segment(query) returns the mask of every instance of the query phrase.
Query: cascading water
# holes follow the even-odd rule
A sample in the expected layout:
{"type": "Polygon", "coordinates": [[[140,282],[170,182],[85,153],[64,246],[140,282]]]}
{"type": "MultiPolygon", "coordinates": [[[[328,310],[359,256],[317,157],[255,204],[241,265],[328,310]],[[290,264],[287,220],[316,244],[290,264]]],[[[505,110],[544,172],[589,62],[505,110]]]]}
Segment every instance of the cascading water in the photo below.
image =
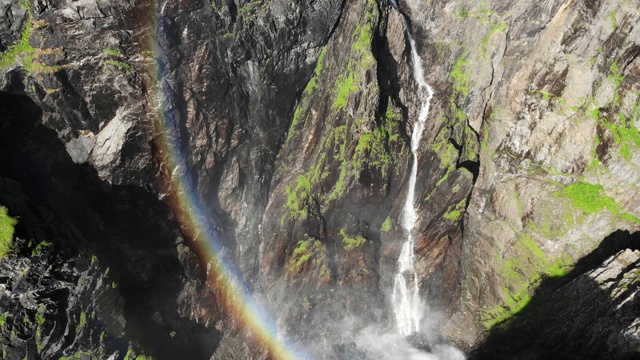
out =
{"type": "Polygon", "coordinates": [[[393,309],[396,319],[399,335],[409,335],[419,331],[423,308],[419,294],[419,289],[417,275],[414,269],[414,239],[412,233],[417,218],[417,214],[414,205],[415,190],[418,165],[417,153],[425,125],[430,109],[430,102],[434,94],[433,89],[425,82],[421,58],[417,52],[415,42],[407,24],[407,35],[410,45],[413,76],[418,85],[418,94],[422,103],[417,121],[414,122],[411,140],[411,149],[413,162],[410,175],[408,192],[402,213],[402,226],[406,235],[406,240],[403,245],[398,261],[398,271],[395,277],[392,298],[393,309]]]}

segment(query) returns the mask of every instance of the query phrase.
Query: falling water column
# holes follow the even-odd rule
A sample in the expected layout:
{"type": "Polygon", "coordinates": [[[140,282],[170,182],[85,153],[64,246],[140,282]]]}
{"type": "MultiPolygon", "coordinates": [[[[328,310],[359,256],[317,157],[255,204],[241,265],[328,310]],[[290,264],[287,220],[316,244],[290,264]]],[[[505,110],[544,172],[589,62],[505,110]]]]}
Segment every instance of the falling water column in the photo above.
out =
{"type": "Polygon", "coordinates": [[[417,153],[424,128],[430,109],[430,102],[434,94],[433,89],[425,82],[421,58],[417,52],[415,42],[407,27],[407,34],[411,50],[411,62],[414,80],[418,83],[418,94],[422,104],[417,121],[414,123],[411,140],[412,164],[407,195],[402,214],[402,225],[406,237],[398,261],[398,271],[395,277],[392,298],[392,303],[399,334],[406,336],[419,331],[423,308],[419,293],[417,274],[414,268],[414,239],[412,234],[417,217],[414,201],[418,164],[417,153]]]}

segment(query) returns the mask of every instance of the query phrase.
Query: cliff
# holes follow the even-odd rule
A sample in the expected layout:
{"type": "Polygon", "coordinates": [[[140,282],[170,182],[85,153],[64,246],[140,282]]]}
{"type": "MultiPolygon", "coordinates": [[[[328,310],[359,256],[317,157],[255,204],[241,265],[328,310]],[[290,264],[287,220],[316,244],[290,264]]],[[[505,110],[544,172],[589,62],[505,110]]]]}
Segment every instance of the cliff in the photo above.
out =
{"type": "Polygon", "coordinates": [[[423,101],[415,78],[408,34],[412,34],[433,97],[417,157],[418,169],[414,200],[418,218],[413,229],[416,279],[424,308],[420,334],[395,342],[413,350],[442,354],[444,344],[454,345],[472,358],[635,357],[639,341],[635,303],[638,231],[640,227],[640,105],[640,54],[638,1],[505,1],[499,3],[456,1],[323,0],[304,2],[245,0],[130,2],[127,1],[0,1],[0,91],[1,117],[0,205],[6,208],[8,252],[0,261],[2,283],[0,341],[8,357],[42,358],[151,355],[155,358],[259,358],[279,356],[229,304],[239,299],[225,286],[228,276],[271,316],[278,334],[318,358],[385,358],[365,341],[367,332],[394,334],[391,293],[405,231],[401,225],[412,161],[410,139],[423,101]],[[226,263],[234,276],[214,270],[226,263]],[[207,233],[216,245],[202,244],[207,233]]]}

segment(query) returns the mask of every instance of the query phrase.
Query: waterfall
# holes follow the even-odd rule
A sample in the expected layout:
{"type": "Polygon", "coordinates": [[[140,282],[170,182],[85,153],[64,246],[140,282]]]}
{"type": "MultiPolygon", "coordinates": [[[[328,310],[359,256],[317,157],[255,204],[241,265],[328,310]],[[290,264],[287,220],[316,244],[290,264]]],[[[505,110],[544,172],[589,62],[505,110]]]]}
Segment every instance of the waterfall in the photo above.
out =
{"type": "Polygon", "coordinates": [[[417,52],[415,42],[407,25],[407,34],[411,51],[411,64],[414,78],[418,85],[418,94],[422,103],[417,121],[414,122],[411,140],[412,164],[407,195],[402,214],[402,226],[406,235],[406,239],[402,247],[398,262],[398,271],[395,277],[392,298],[393,309],[396,319],[399,335],[409,335],[419,331],[423,308],[419,293],[418,279],[414,267],[414,240],[412,232],[417,218],[417,214],[414,204],[416,181],[418,166],[417,152],[430,108],[430,102],[434,94],[433,89],[425,82],[421,58],[417,52]]]}

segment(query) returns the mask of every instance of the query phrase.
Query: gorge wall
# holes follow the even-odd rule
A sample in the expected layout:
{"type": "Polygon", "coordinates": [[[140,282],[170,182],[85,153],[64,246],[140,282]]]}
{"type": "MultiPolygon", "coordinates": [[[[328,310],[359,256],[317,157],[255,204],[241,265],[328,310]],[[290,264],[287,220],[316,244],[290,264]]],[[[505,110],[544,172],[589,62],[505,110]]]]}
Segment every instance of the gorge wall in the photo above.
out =
{"type": "Polygon", "coordinates": [[[184,173],[211,227],[222,240],[222,252],[236,265],[246,288],[273,317],[279,333],[319,358],[377,358],[359,347],[361,330],[374,325],[383,333],[395,331],[389,301],[404,235],[401,220],[411,164],[410,137],[422,103],[412,73],[406,25],[410,25],[427,81],[435,91],[417,158],[415,267],[425,308],[423,336],[410,339],[411,346],[426,350],[448,341],[473,358],[543,358],[563,356],[633,358],[640,344],[635,295],[637,291],[640,158],[640,38],[638,1],[416,1],[330,0],[295,2],[275,0],[151,1],[20,1],[0,1],[4,18],[0,23],[0,101],[1,121],[0,204],[16,222],[12,249],[0,262],[1,343],[7,356],[43,358],[146,354],[160,359],[187,354],[192,358],[261,358],[275,356],[225,310],[224,294],[207,278],[211,262],[196,247],[171,198],[170,177],[184,173]],[[173,137],[182,166],[170,166],[161,139],[168,133],[173,137]]]}

